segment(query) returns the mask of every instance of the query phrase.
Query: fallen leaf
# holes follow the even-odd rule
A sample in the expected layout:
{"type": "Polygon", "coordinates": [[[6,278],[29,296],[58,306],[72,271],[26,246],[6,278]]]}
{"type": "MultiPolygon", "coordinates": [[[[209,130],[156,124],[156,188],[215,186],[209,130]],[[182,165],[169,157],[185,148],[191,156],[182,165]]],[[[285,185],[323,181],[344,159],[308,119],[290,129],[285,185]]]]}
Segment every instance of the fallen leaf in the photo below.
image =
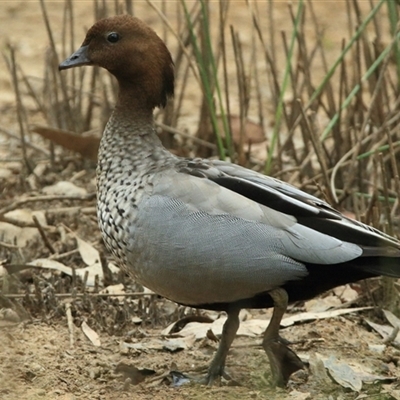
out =
{"type": "Polygon", "coordinates": [[[171,352],[175,352],[179,350],[184,350],[192,348],[196,340],[195,334],[190,336],[187,336],[183,338],[172,338],[165,340],[163,340],[163,348],[171,352]]]}
{"type": "Polygon", "coordinates": [[[8,180],[13,174],[11,170],[4,168],[0,167],[0,180],[8,180]]]}
{"type": "Polygon", "coordinates": [[[382,387],[389,395],[393,397],[394,400],[400,400],[400,390],[394,389],[392,386],[394,385],[382,385],[382,387]]]}
{"type": "Polygon", "coordinates": [[[368,346],[369,350],[372,352],[378,353],[379,354],[383,354],[387,346],[384,344],[375,344],[369,343],[368,346]]]}
{"type": "Polygon", "coordinates": [[[81,134],[79,135],[73,132],[44,126],[34,125],[30,127],[31,131],[36,133],[67,149],[81,154],[85,158],[97,161],[97,156],[100,140],[100,138],[96,135],[81,134]]]}
{"type": "Polygon", "coordinates": [[[47,222],[45,214],[43,211],[33,211],[29,209],[15,209],[5,214],[4,216],[11,219],[24,223],[33,223],[33,217],[34,215],[42,226],[46,226],[47,222]]]}
{"type": "Polygon", "coordinates": [[[358,374],[353,371],[348,365],[343,363],[339,363],[335,357],[331,356],[329,359],[324,362],[325,367],[328,369],[329,373],[334,380],[343,387],[348,388],[354,391],[359,392],[362,388],[362,381],[358,374]]]}
{"type": "Polygon", "coordinates": [[[333,289],[333,291],[337,297],[338,296],[343,302],[348,302],[356,300],[359,296],[358,292],[351,287],[351,286],[347,284],[347,285],[340,286],[333,289]]]}
{"type": "MultiPolygon", "coordinates": [[[[366,319],[367,324],[383,337],[385,339],[390,335],[392,334],[394,328],[391,326],[378,324],[366,319]]],[[[392,342],[395,346],[400,346],[400,331],[392,342]]]]}
{"type": "Polygon", "coordinates": [[[397,379],[394,377],[390,377],[377,375],[368,373],[364,369],[364,365],[362,366],[356,363],[351,366],[345,363],[338,361],[333,355],[326,360],[324,360],[324,364],[327,369],[334,380],[343,387],[348,388],[354,391],[359,392],[362,388],[362,383],[372,383],[378,381],[390,381],[397,379]]]}
{"type": "Polygon", "coordinates": [[[332,381],[329,377],[326,370],[324,363],[321,357],[318,356],[315,352],[311,352],[311,353],[308,360],[309,365],[311,374],[313,378],[319,385],[323,385],[324,388],[327,388],[332,385],[332,381]]]}
{"type": "MultiPolygon", "coordinates": [[[[223,316],[212,322],[189,322],[183,329],[176,333],[171,333],[170,336],[184,336],[195,335],[196,340],[205,338],[209,329],[217,336],[222,335],[223,326],[227,318],[228,317],[223,316]]],[[[281,322],[281,326],[286,327],[290,326],[296,323],[320,319],[332,318],[338,316],[360,311],[371,309],[371,307],[361,307],[357,308],[342,309],[322,312],[306,312],[284,318],[281,322]]],[[[254,337],[262,335],[265,331],[269,323],[268,319],[251,319],[241,322],[236,336],[245,336],[254,337]]],[[[162,332],[163,335],[168,335],[167,332],[171,332],[171,325],[162,332]]]]}
{"type": "Polygon", "coordinates": [[[322,312],[330,309],[331,308],[339,306],[342,304],[341,300],[335,295],[330,295],[323,298],[313,299],[306,302],[305,303],[305,308],[307,312],[322,312]]]}
{"type": "MultiPolygon", "coordinates": [[[[261,125],[254,122],[249,119],[245,119],[244,124],[243,144],[246,145],[259,143],[264,142],[266,138],[261,125]]],[[[232,138],[236,145],[239,145],[241,141],[241,136],[240,117],[236,116],[230,116],[230,125],[232,132],[232,138]]],[[[224,133],[223,122],[221,117],[218,117],[218,123],[220,132],[224,133]]],[[[224,137],[224,134],[221,135],[224,137]]]]}
{"type": "Polygon", "coordinates": [[[162,351],[167,350],[171,352],[175,352],[179,350],[186,350],[192,348],[197,338],[193,335],[189,336],[175,338],[157,339],[151,339],[147,341],[142,341],[138,343],[129,343],[123,342],[121,345],[122,349],[127,348],[142,351],[155,350],[162,351]]]}
{"type": "MultiPolygon", "coordinates": [[[[44,268],[50,269],[57,270],[66,274],[72,276],[73,272],[71,267],[66,266],[60,262],[50,259],[37,259],[32,261],[27,264],[28,266],[44,268]]],[[[97,274],[101,282],[103,279],[103,272],[102,268],[100,264],[94,264],[94,265],[82,268],[75,269],[75,274],[83,280],[87,270],[88,272],[88,277],[86,285],[92,287],[95,283],[95,278],[97,274]]]]}
{"type": "Polygon", "coordinates": [[[281,326],[286,327],[290,326],[298,322],[306,322],[304,321],[323,319],[331,318],[355,312],[372,309],[372,307],[360,307],[356,308],[352,308],[338,309],[327,311],[316,313],[318,312],[307,312],[298,314],[282,319],[281,326]]]}
{"type": "Polygon", "coordinates": [[[37,229],[28,227],[22,228],[6,222],[0,222],[0,236],[4,242],[21,247],[25,247],[31,241],[35,240],[39,237],[39,233],[37,229]]]}
{"type": "Polygon", "coordinates": [[[44,187],[43,188],[42,190],[44,194],[51,195],[58,195],[79,196],[83,196],[87,195],[87,193],[86,189],[79,187],[72,183],[68,181],[60,181],[56,183],[56,184],[44,187]]]}
{"type": "Polygon", "coordinates": [[[94,264],[100,263],[100,255],[98,251],[90,244],[83,240],[77,236],[75,236],[77,241],[79,253],[80,253],[82,259],[86,265],[91,266],[94,264]]]}
{"type": "Polygon", "coordinates": [[[4,322],[8,322],[14,324],[20,323],[21,319],[19,316],[13,309],[9,308],[2,308],[4,309],[0,309],[0,320],[4,322]]]}
{"type": "MultiPolygon", "coordinates": [[[[0,222],[0,239],[6,243],[17,245],[19,247],[25,247],[30,242],[39,238],[39,233],[36,227],[20,227],[8,222],[0,222]]],[[[39,222],[43,226],[47,226],[47,221],[44,212],[40,211],[34,211],[27,209],[16,209],[5,214],[4,216],[12,221],[20,222],[26,224],[34,224],[32,216],[36,216],[39,222]]]]}
{"type": "Polygon", "coordinates": [[[99,335],[91,328],[89,326],[84,320],[81,325],[81,328],[83,332],[93,345],[97,347],[101,346],[101,343],[99,335]]]}
{"type": "Polygon", "coordinates": [[[383,312],[386,318],[390,324],[394,327],[400,327],[400,319],[396,317],[393,313],[388,310],[383,310],[383,312]]]}
{"type": "Polygon", "coordinates": [[[101,290],[99,293],[104,294],[117,295],[124,294],[126,293],[124,285],[122,283],[120,284],[110,285],[101,290]]]}
{"type": "Polygon", "coordinates": [[[70,276],[72,276],[72,268],[65,265],[58,261],[50,259],[37,259],[32,261],[27,264],[29,266],[56,270],[66,274],[70,276]]]}
{"type": "Polygon", "coordinates": [[[172,323],[164,329],[161,333],[162,336],[166,336],[180,331],[188,324],[192,322],[209,323],[211,323],[215,320],[207,316],[197,315],[191,315],[182,318],[172,323]]]}

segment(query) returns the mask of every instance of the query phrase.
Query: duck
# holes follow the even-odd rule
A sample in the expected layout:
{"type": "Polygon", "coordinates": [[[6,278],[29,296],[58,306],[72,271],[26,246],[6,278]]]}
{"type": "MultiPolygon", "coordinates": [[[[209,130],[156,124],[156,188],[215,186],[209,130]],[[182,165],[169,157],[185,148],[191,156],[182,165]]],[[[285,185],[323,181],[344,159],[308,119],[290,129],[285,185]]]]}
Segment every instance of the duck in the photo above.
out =
{"type": "Polygon", "coordinates": [[[99,66],[110,72],[118,81],[119,91],[115,107],[103,133],[98,154],[97,175],[97,215],[104,243],[122,268],[138,282],[161,296],[181,305],[210,310],[225,311],[227,316],[217,350],[202,381],[209,385],[228,375],[225,366],[228,353],[239,327],[239,311],[244,308],[256,309],[273,308],[272,316],[261,342],[271,365],[271,385],[284,387],[293,373],[304,368],[304,364],[279,333],[280,323],[289,303],[310,299],[337,286],[377,276],[400,277],[400,242],[396,238],[344,215],[322,200],[282,181],[226,161],[176,156],[162,146],[155,127],[153,111],[165,106],[174,93],[174,64],[170,53],[164,42],[148,24],[131,15],[118,15],[97,21],[88,31],[80,48],[59,65],[59,70],[85,66],[99,66]]]}

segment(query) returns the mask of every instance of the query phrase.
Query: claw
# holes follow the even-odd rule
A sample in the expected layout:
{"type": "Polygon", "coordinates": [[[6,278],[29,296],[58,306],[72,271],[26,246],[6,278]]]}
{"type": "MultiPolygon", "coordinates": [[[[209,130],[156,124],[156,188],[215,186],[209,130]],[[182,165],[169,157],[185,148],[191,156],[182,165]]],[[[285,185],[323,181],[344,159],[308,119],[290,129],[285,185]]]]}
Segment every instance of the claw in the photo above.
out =
{"type": "Polygon", "coordinates": [[[222,376],[226,381],[231,381],[232,379],[230,375],[226,372],[224,366],[217,366],[214,369],[212,365],[211,365],[206,376],[200,379],[200,383],[209,386],[213,386],[215,382],[220,382],[222,376]]]}
{"type": "Polygon", "coordinates": [[[304,368],[304,364],[296,354],[284,344],[278,341],[272,341],[264,345],[264,349],[266,352],[269,359],[271,368],[272,376],[272,386],[285,387],[288,381],[290,376],[295,372],[299,370],[304,368]]]}

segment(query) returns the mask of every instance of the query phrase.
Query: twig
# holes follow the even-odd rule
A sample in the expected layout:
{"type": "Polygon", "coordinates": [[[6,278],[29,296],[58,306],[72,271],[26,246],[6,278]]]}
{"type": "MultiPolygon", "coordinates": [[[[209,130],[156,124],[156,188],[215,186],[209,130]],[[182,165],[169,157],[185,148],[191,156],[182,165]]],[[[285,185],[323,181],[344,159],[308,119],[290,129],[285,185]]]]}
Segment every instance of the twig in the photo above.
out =
{"type": "Polygon", "coordinates": [[[177,129],[164,124],[160,122],[156,122],[156,126],[160,127],[162,129],[167,132],[179,135],[185,138],[191,139],[194,142],[214,150],[217,149],[217,146],[207,141],[202,139],[186,133],[177,129]]]}
{"type": "Polygon", "coordinates": [[[80,214],[91,215],[96,214],[96,207],[88,207],[74,206],[72,207],[66,207],[54,208],[45,210],[47,215],[48,214],[60,214],[58,213],[67,214],[80,214]]]}
{"type": "Polygon", "coordinates": [[[92,200],[96,197],[96,193],[90,193],[84,196],[72,196],[54,195],[50,195],[31,197],[20,199],[7,206],[0,210],[0,216],[19,207],[28,203],[35,202],[49,201],[60,200],[62,201],[67,200],[74,200],[85,201],[92,200]]]}
{"type": "Polygon", "coordinates": [[[57,260],[59,260],[63,258],[68,257],[75,254],[79,252],[79,250],[78,249],[74,249],[72,250],[64,253],[58,254],[56,253],[50,256],[48,259],[57,260]]]}
{"type": "Polygon", "coordinates": [[[384,207],[384,211],[385,213],[389,231],[388,233],[393,236],[393,224],[391,216],[389,200],[389,190],[387,180],[387,174],[385,164],[384,162],[382,153],[379,153],[378,158],[378,159],[382,173],[382,178],[381,180],[383,184],[384,207]]]}
{"type": "Polygon", "coordinates": [[[22,247],[15,245],[1,241],[0,242],[0,247],[2,247],[10,249],[18,249],[22,247]]]}
{"type": "Polygon", "coordinates": [[[324,154],[323,148],[321,143],[316,136],[315,132],[310,125],[310,123],[302,104],[300,99],[297,100],[300,110],[303,117],[304,124],[306,128],[306,131],[308,134],[321,168],[322,175],[325,181],[326,188],[329,199],[328,199],[331,204],[335,199],[334,194],[331,189],[329,185],[328,166],[327,168],[326,158],[324,154]]]}
{"type": "Polygon", "coordinates": [[[38,219],[34,214],[32,217],[34,223],[38,230],[40,235],[42,238],[46,247],[49,249],[52,254],[55,254],[56,252],[54,248],[50,242],[45,232],[38,219]]]}
{"type": "Polygon", "coordinates": [[[10,53],[11,59],[11,64],[10,66],[16,100],[17,112],[17,119],[20,131],[20,135],[21,147],[24,161],[29,171],[32,172],[32,169],[29,163],[26,150],[25,127],[23,121],[23,108],[19,86],[17,74],[17,70],[15,56],[15,51],[14,47],[10,44],[8,44],[8,48],[10,53]]]}
{"type": "MultiPolygon", "coordinates": [[[[4,215],[0,214],[0,220],[1,222],[5,222],[19,227],[24,228],[29,227],[36,228],[36,225],[32,222],[23,221],[16,218],[7,217],[4,215]]],[[[41,228],[44,229],[48,231],[55,231],[56,227],[49,225],[41,228]]]]}
{"type": "MultiPolygon", "coordinates": [[[[136,292],[120,293],[115,294],[111,293],[90,293],[86,292],[84,293],[58,293],[51,295],[57,298],[69,298],[73,296],[75,298],[79,298],[88,296],[93,298],[122,297],[141,297],[150,296],[154,297],[159,296],[155,293],[136,292]]],[[[10,299],[14,299],[25,298],[34,294],[28,294],[3,294],[3,296],[10,299]]]]}
{"type": "Polygon", "coordinates": [[[73,348],[74,346],[74,330],[72,316],[71,309],[71,305],[69,302],[65,304],[65,305],[67,320],[69,333],[70,337],[70,348],[73,348]]]}
{"type": "MultiPolygon", "coordinates": [[[[25,145],[32,148],[33,149],[42,153],[48,157],[50,156],[50,154],[47,150],[42,147],[36,145],[26,140],[25,145]]],[[[0,126],[0,132],[1,132],[10,137],[19,141],[21,140],[21,137],[16,134],[5,128],[0,126]]]]}

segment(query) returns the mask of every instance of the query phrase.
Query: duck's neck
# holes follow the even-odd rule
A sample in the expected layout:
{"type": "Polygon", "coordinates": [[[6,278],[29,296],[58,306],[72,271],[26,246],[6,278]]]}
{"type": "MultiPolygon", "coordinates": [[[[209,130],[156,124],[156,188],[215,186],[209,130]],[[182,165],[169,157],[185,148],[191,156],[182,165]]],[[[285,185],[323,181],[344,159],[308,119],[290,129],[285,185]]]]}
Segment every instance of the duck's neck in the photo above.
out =
{"type": "Polygon", "coordinates": [[[133,115],[137,118],[139,118],[145,121],[153,121],[153,110],[161,103],[160,98],[161,97],[160,90],[156,90],[157,86],[154,86],[148,76],[140,76],[136,78],[125,79],[119,78],[118,80],[119,88],[118,101],[117,99],[116,111],[124,114],[124,117],[128,118],[133,115]]]}
{"type": "Polygon", "coordinates": [[[108,122],[103,135],[103,142],[108,143],[113,143],[113,148],[103,149],[109,152],[129,152],[133,151],[136,153],[147,153],[151,150],[150,147],[157,147],[161,145],[156,134],[154,126],[153,107],[147,105],[144,93],[137,87],[131,88],[129,82],[119,83],[119,94],[115,108],[108,122]]]}
{"type": "Polygon", "coordinates": [[[151,109],[141,106],[137,104],[138,99],[131,98],[133,107],[129,107],[127,101],[127,97],[121,99],[121,95],[116,106],[107,124],[102,137],[99,152],[97,173],[98,177],[103,176],[103,178],[113,174],[114,179],[116,175],[129,173],[136,174],[143,174],[152,169],[155,165],[160,166],[175,157],[163,147],[157,135],[154,125],[153,113],[151,109]]]}

